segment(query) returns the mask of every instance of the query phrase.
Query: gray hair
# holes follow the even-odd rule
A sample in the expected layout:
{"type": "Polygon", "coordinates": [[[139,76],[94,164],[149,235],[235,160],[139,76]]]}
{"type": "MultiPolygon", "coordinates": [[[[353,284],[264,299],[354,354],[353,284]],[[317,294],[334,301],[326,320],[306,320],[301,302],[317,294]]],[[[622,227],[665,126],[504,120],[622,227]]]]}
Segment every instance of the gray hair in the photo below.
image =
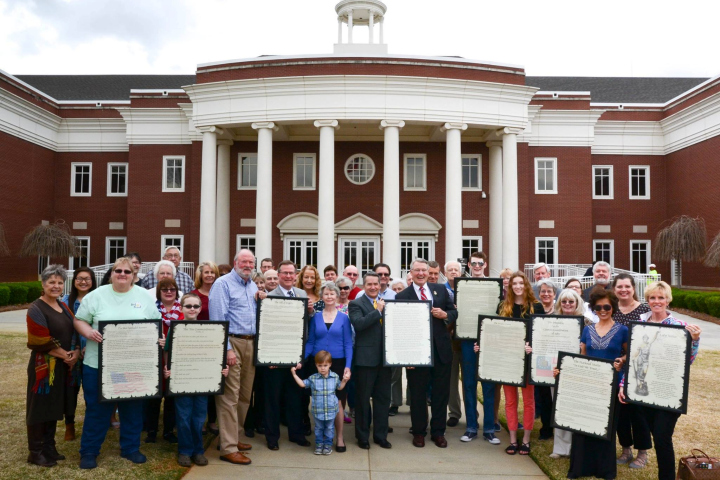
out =
{"type": "Polygon", "coordinates": [[[544,278],[535,283],[539,292],[542,286],[545,285],[549,286],[554,292],[556,288],[553,282],[548,278],[544,278]]]}
{"type": "Polygon", "coordinates": [[[584,315],[584,302],[578,293],[572,289],[568,288],[562,290],[557,297],[555,306],[554,311],[555,314],[562,314],[561,300],[571,299],[575,301],[576,305],[575,310],[573,313],[575,315],[584,315]]]}
{"type": "Polygon", "coordinates": [[[416,263],[419,263],[427,265],[429,270],[429,262],[426,260],[422,258],[417,258],[413,260],[410,266],[410,270],[412,271],[416,263]]]}
{"type": "Polygon", "coordinates": [[[58,276],[62,278],[63,282],[67,281],[67,272],[63,265],[59,264],[51,264],[44,269],[41,274],[41,280],[43,283],[47,281],[54,276],[58,276]]]}
{"type": "Polygon", "coordinates": [[[461,271],[462,271],[462,266],[459,261],[450,260],[452,261],[448,261],[444,266],[444,271],[447,271],[447,269],[450,265],[454,264],[458,266],[461,271]]]}
{"type": "Polygon", "coordinates": [[[157,262],[153,269],[153,272],[156,279],[159,271],[162,266],[170,266],[172,270],[172,277],[175,278],[177,273],[175,265],[171,262],[167,260],[162,260],[158,262],[157,262]]]}
{"type": "Polygon", "coordinates": [[[171,246],[166,247],[163,252],[163,257],[167,255],[168,251],[174,249],[178,251],[178,253],[181,257],[182,259],[182,253],[179,247],[171,245],[171,246]]]}
{"type": "Polygon", "coordinates": [[[596,272],[597,267],[602,266],[606,267],[607,268],[609,273],[612,274],[612,266],[608,263],[603,261],[599,261],[594,264],[592,270],[594,275],[596,272]]]}
{"type": "Polygon", "coordinates": [[[254,254],[251,250],[247,249],[241,249],[236,253],[234,257],[233,262],[234,263],[238,260],[239,256],[244,253],[248,253],[252,255],[253,257],[253,259],[255,259],[255,255],[254,254]]]}
{"type": "Polygon", "coordinates": [[[406,287],[406,282],[402,279],[396,279],[391,282],[390,281],[390,285],[391,289],[394,285],[399,284],[403,286],[404,287],[406,287]]]}
{"type": "Polygon", "coordinates": [[[341,283],[344,286],[352,286],[352,281],[348,278],[344,276],[338,276],[334,282],[336,287],[339,287],[341,283]]]}
{"type": "Polygon", "coordinates": [[[536,263],[533,267],[533,273],[538,269],[544,267],[545,267],[549,274],[549,269],[546,263],[544,262],[538,262],[540,263],[536,263]]]}
{"type": "Polygon", "coordinates": [[[325,291],[326,290],[330,290],[334,292],[337,296],[339,299],[340,295],[340,291],[339,289],[334,282],[328,282],[322,287],[321,288],[320,292],[321,298],[325,291]]]}

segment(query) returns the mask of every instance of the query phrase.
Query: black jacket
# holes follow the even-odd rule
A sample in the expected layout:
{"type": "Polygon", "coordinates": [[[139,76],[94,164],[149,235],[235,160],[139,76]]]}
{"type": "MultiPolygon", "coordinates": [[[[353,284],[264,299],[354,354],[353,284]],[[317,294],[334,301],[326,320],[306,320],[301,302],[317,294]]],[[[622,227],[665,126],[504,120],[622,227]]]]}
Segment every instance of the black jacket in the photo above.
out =
{"type": "Polygon", "coordinates": [[[348,312],[351,323],[355,330],[355,344],[353,358],[354,364],[358,366],[369,367],[383,366],[383,329],[380,321],[382,317],[381,312],[375,309],[371,300],[365,295],[364,295],[350,302],[348,308],[348,312]]]}

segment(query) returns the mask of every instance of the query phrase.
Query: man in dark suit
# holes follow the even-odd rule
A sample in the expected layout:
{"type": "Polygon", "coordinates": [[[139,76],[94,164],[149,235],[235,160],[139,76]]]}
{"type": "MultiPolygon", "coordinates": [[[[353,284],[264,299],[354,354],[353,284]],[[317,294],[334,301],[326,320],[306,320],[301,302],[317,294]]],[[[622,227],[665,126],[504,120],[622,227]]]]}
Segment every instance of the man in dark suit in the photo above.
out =
{"type": "MultiPolygon", "coordinates": [[[[305,436],[305,428],[303,424],[302,397],[303,391],[296,385],[288,367],[269,366],[263,374],[265,404],[264,402],[264,421],[265,435],[268,448],[272,450],[279,450],[281,396],[285,399],[286,412],[289,440],[301,446],[310,446],[305,436]]],[[[306,298],[306,292],[293,286],[297,276],[297,268],[291,260],[284,260],[278,266],[279,284],[277,288],[268,293],[268,296],[306,298]]]]}
{"type": "Polygon", "coordinates": [[[446,416],[449,397],[452,354],[451,337],[446,327],[457,320],[457,311],[449,294],[444,285],[427,283],[429,269],[428,262],[423,259],[416,259],[411,266],[412,279],[413,283],[407,288],[396,295],[396,300],[432,300],[433,356],[434,364],[432,368],[423,367],[407,369],[408,382],[411,394],[411,416],[413,439],[413,446],[424,447],[428,423],[428,418],[426,394],[430,380],[432,379],[432,387],[431,402],[432,418],[430,422],[431,438],[438,447],[443,448],[448,446],[445,438],[446,416]]]}
{"type": "Polygon", "coordinates": [[[385,304],[383,299],[379,298],[380,284],[378,273],[371,272],[364,276],[364,294],[351,301],[348,308],[349,316],[355,331],[354,373],[356,386],[356,403],[355,430],[359,448],[370,449],[369,434],[371,407],[369,398],[373,399],[372,415],[373,419],[373,441],[383,448],[391,448],[391,444],[387,440],[391,385],[391,368],[383,366],[383,346],[382,313],[385,304]]]}

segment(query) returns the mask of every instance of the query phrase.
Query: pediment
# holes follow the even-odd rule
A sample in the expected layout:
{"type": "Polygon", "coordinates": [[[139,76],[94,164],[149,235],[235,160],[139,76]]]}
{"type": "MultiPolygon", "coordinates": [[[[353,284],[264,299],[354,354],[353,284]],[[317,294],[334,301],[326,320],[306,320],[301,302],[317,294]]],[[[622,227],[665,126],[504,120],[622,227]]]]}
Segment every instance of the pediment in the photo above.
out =
{"type": "Polygon", "coordinates": [[[318,219],[317,215],[307,212],[298,212],[287,216],[280,221],[277,226],[280,231],[281,237],[292,234],[317,234],[318,226],[318,219]]]}
{"type": "Polygon", "coordinates": [[[439,231],[443,226],[436,220],[428,215],[420,213],[409,213],[400,217],[400,222],[399,226],[401,235],[421,235],[434,236],[437,241],[439,231]]]}
{"type": "Polygon", "coordinates": [[[357,213],[335,224],[335,234],[351,234],[355,235],[382,234],[383,228],[383,224],[361,213],[357,213]]]}

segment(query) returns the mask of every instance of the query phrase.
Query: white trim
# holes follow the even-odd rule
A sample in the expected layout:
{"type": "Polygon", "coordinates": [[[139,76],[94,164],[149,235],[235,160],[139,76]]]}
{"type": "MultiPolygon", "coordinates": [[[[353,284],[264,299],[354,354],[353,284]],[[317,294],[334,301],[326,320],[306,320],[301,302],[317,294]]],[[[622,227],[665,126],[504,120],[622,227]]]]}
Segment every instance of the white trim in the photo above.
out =
{"type": "Polygon", "coordinates": [[[107,196],[112,197],[128,197],[129,175],[129,166],[128,162],[109,162],[107,165],[107,196]],[[112,166],[125,166],[125,178],[124,193],[111,193],[112,177],[112,166]]]}
{"type": "Polygon", "coordinates": [[[462,159],[469,158],[476,158],[478,161],[478,187],[462,187],[462,191],[471,191],[475,192],[482,191],[482,154],[462,154],[461,157],[462,159]]]}
{"type": "Polygon", "coordinates": [[[591,147],[595,144],[595,127],[604,110],[548,110],[542,109],[532,112],[532,108],[541,105],[526,105],[528,121],[520,127],[525,129],[518,137],[518,142],[526,142],[531,146],[568,146],[591,147]]]}
{"type": "MultiPolygon", "coordinates": [[[[91,236],[75,236],[74,238],[77,240],[87,240],[87,253],[86,257],[87,261],[87,265],[90,266],[90,258],[91,240],[91,236]]],[[[72,257],[68,257],[68,270],[73,270],[77,267],[74,264],[74,257],[70,256],[72,257]]],[[[70,278],[67,280],[72,281],[72,279],[70,278]]]]}
{"type": "Polygon", "coordinates": [[[124,244],[124,254],[127,254],[127,236],[106,236],[105,239],[105,264],[110,264],[114,263],[110,261],[110,240],[123,240],[124,244]]]}
{"type": "Polygon", "coordinates": [[[357,153],[352,155],[348,158],[344,164],[343,168],[343,172],[346,179],[350,182],[355,185],[364,185],[372,181],[378,171],[375,164],[371,157],[366,154],[362,153],[357,153]],[[368,160],[372,168],[372,174],[368,177],[366,181],[361,182],[353,181],[347,173],[347,168],[351,161],[357,157],[363,157],[368,160]]]}
{"type": "Polygon", "coordinates": [[[423,153],[419,153],[415,154],[411,153],[407,153],[403,155],[403,191],[427,191],[427,155],[423,153]],[[418,159],[422,160],[421,186],[408,187],[408,158],[418,159]]]}
{"type": "Polygon", "coordinates": [[[130,92],[131,94],[136,93],[165,93],[163,92],[172,93],[180,93],[184,94],[186,90],[182,89],[131,89],[130,92]]]}
{"type": "MultiPolygon", "coordinates": [[[[468,240],[478,240],[479,244],[478,251],[483,251],[483,237],[481,236],[462,236],[461,241],[468,240]]],[[[446,262],[450,260],[453,260],[451,259],[446,259],[446,262]]]]}
{"type": "Polygon", "coordinates": [[[535,194],[558,194],[557,176],[558,177],[557,171],[558,167],[557,157],[534,157],[534,188],[535,194]],[[552,161],[553,167],[552,166],[553,181],[553,189],[549,190],[538,190],[538,161],[552,161]]]}
{"type": "Polygon", "coordinates": [[[614,239],[593,239],[593,260],[595,260],[596,248],[596,244],[599,243],[609,243],[610,245],[610,261],[608,262],[611,266],[615,265],[614,258],[614,239]]]}
{"type": "Polygon", "coordinates": [[[629,178],[629,189],[628,191],[629,199],[645,200],[649,200],[651,197],[650,186],[651,188],[650,175],[650,165],[629,165],[628,170],[629,178]],[[632,169],[644,169],[646,173],[645,178],[646,186],[646,195],[632,195],[632,169]]]}
{"type": "Polygon", "coordinates": [[[180,246],[172,245],[179,248],[180,252],[184,252],[184,235],[171,234],[169,235],[161,235],[161,248],[160,259],[165,255],[165,251],[168,246],[165,241],[168,239],[180,239],[180,246]]]}
{"type": "Polygon", "coordinates": [[[293,190],[316,190],[317,162],[317,155],[314,153],[293,153],[293,190]],[[297,162],[298,158],[312,158],[312,180],[310,186],[303,186],[301,187],[297,185],[297,162]]]}
{"type": "Polygon", "coordinates": [[[174,145],[181,144],[188,145],[195,141],[201,141],[203,135],[191,126],[192,105],[179,104],[179,108],[133,108],[125,107],[116,109],[122,117],[124,125],[126,150],[130,144],[146,145],[169,144],[174,145]]]}
{"type": "Polygon", "coordinates": [[[162,179],[162,192],[185,192],[186,163],[184,155],[165,155],[163,157],[162,168],[163,166],[162,179]],[[182,159],[181,168],[181,187],[177,188],[171,188],[167,187],[167,167],[168,169],[167,160],[171,159],[182,159]]]}
{"type": "MultiPolygon", "coordinates": [[[[375,251],[374,260],[370,262],[371,266],[377,263],[381,262],[381,239],[379,236],[367,235],[339,235],[337,241],[337,257],[338,261],[337,266],[339,272],[342,272],[346,266],[344,262],[343,247],[343,243],[347,241],[356,241],[360,242],[365,241],[371,241],[375,242],[375,251]]],[[[361,284],[363,275],[360,271],[360,277],[358,280],[357,284],[361,284]]],[[[359,250],[357,253],[357,258],[360,259],[361,257],[359,250]]],[[[359,271],[361,270],[361,266],[357,265],[359,271]]],[[[359,249],[362,247],[358,246],[357,248],[359,249]]]]}
{"type": "MultiPolygon", "coordinates": [[[[254,157],[256,160],[256,170],[257,168],[258,155],[257,152],[243,152],[238,153],[237,162],[237,190],[256,190],[258,185],[252,186],[242,186],[242,170],[243,169],[242,162],[242,157],[254,157]]],[[[257,182],[257,170],[256,172],[256,184],[257,182]]]]}
{"type": "Polygon", "coordinates": [[[592,165],[592,177],[591,179],[592,183],[591,187],[592,189],[592,199],[609,200],[614,199],[614,172],[613,165],[592,165]],[[597,195],[595,191],[595,186],[596,168],[605,168],[609,169],[609,195],[597,195]]]}
{"type": "MultiPolygon", "coordinates": [[[[253,234],[237,234],[236,237],[236,252],[240,251],[241,248],[240,243],[241,238],[251,239],[255,240],[257,235],[253,234]]],[[[257,248],[257,244],[255,244],[255,248],[257,248]]],[[[262,259],[258,259],[255,261],[259,261],[262,259]]],[[[285,258],[287,257],[282,257],[285,258]]]]}
{"type": "MultiPolygon", "coordinates": [[[[306,255],[307,241],[318,243],[318,238],[317,234],[311,234],[304,235],[300,234],[296,235],[285,235],[283,238],[283,259],[290,259],[290,241],[301,241],[301,263],[302,263],[301,267],[308,264],[306,255]]],[[[317,243],[316,245],[316,256],[317,254],[317,243]]],[[[324,268],[324,266],[320,267],[318,264],[318,268],[324,268]]]]}
{"type": "MultiPolygon", "coordinates": [[[[629,270],[635,273],[633,258],[633,244],[643,244],[643,243],[647,245],[647,257],[646,261],[647,265],[652,264],[651,256],[651,252],[652,252],[651,248],[652,240],[630,240],[630,261],[629,270]]],[[[647,271],[643,272],[638,272],[636,273],[647,274],[647,271]]]]}
{"type": "Polygon", "coordinates": [[[539,256],[539,241],[544,240],[550,240],[554,242],[553,246],[554,253],[555,259],[554,257],[554,262],[545,262],[548,263],[553,263],[557,264],[561,262],[559,262],[559,246],[558,237],[535,237],[535,263],[540,263],[539,256]]]}
{"type": "Polygon", "coordinates": [[[92,162],[71,162],[71,186],[70,197],[90,197],[92,194],[92,162]],[[89,166],[88,179],[88,193],[76,193],[76,173],[75,168],[81,166],[89,166]]]}
{"type": "MultiPolygon", "coordinates": [[[[426,259],[429,261],[435,258],[435,246],[437,239],[433,236],[415,236],[401,235],[399,239],[401,243],[404,242],[412,242],[413,253],[417,250],[417,242],[429,242],[429,254],[426,259]]],[[[411,261],[415,259],[418,256],[414,255],[411,261]]],[[[401,252],[402,250],[402,244],[401,246],[401,252]]]]}
{"type": "Polygon", "coordinates": [[[577,96],[589,96],[593,93],[590,91],[537,91],[534,95],[551,95],[556,94],[566,96],[566,95],[577,96]]]}

